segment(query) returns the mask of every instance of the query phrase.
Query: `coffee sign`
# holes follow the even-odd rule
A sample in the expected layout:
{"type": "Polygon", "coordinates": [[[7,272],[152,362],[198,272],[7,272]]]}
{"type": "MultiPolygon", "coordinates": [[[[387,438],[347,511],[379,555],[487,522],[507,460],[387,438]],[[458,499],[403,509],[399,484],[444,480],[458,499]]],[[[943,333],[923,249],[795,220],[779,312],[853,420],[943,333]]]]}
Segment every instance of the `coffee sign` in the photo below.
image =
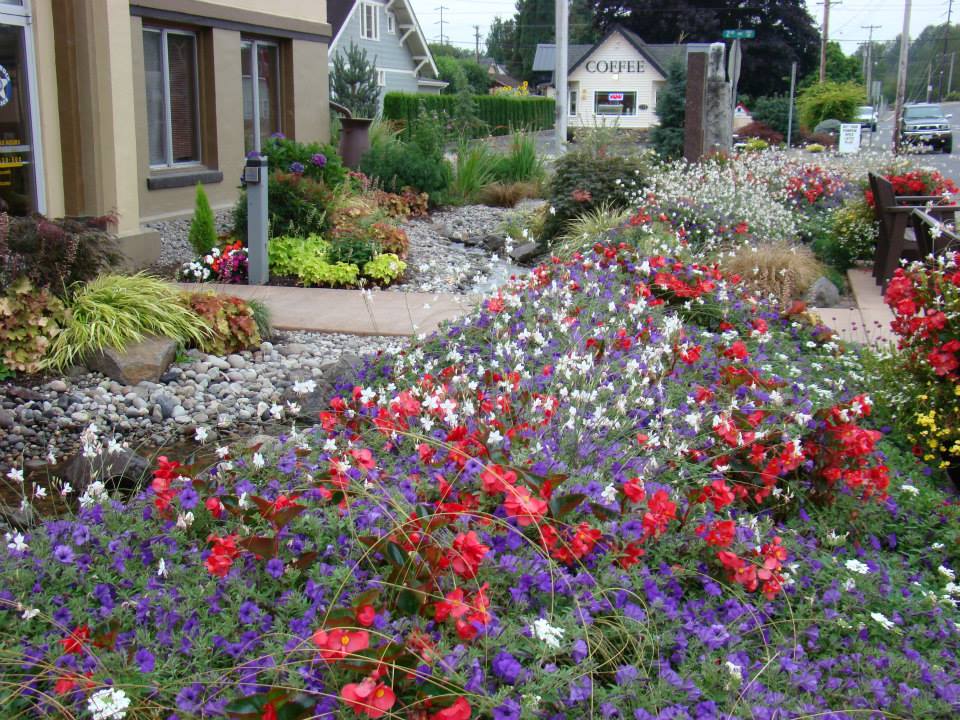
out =
{"type": "Polygon", "coordinates": [[[645,62],[641,60],[633,61],[622,61],[590,60],[585,63],[584,67],[587,73],[641,73],[645,72],[645,62]]]}

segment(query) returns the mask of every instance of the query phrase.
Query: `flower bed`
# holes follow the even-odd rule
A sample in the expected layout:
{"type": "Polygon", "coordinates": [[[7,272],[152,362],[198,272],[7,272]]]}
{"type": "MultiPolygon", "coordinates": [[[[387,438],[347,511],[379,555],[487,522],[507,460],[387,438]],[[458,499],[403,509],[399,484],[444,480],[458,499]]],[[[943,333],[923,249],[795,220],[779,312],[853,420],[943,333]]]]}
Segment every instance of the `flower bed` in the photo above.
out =
{"type": "Polygon", "coordinates": [[[400,353],[370,361],[308,432],[291,432],[276,455],[236,456],[226,447],[209,473],[162,458],[150,485],[126,501],[108,497],[102,483],[81,490],[76,513],[10,537],[0,563],[3,643],[0,697],[7,712],[41,716],[89,711],[97,717],[397,717],[438,720],[592,717],[786,717],[878,711],[916,717],[950,717],[960,700],[956,595],[956,508],[933,489],[893,482],[870,425],[871,402],[857,388],[858,363],[801,311],[785,315],[749,298],[711,268],[638,257],[625,248],[599,246],[587,257],[548,264],[488,300],[476,316],[400,353]]]}

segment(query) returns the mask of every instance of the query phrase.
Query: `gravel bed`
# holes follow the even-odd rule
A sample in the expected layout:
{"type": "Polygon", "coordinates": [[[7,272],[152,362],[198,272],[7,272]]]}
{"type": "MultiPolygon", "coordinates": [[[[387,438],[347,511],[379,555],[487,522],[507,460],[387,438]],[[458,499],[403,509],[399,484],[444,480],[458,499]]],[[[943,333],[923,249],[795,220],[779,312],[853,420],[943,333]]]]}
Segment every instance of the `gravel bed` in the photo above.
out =
{"type": "MultiPolygon", "coordinates": [[[[191,216],[183,218],[147,223],[146,227],[156,230],[160,233],[160,257],[153,267],[166,268],[177,268],[183,263],[193,260],[196,254],[189,242],[189,231],[192,220],[191,216]]],[[[233,228],[232,208],[226,208],[215,211],[216,228],[219,236],[228,232],[233,228]]]]}
{"type": "Polygon", "coordinates": [[[58,461],[75,453],[80,445],[79,434],[93,422],[104,439],[114,437],[134,448],[140,446],[158,448],[175,442],[184,435],[193,436],[198,426],[207,429],[210,441],[221,435],[253,434],[262,426],[291,422],[296,414],[316,418],[315,411],[326,405],[328,384],[355,366],[360,356],[405,343],[403,338],[296,332],[282,332],[253,352],[243,352],[223,358],[189,350],[186,362],[173,364],[157,383],[144,382],[128,387],[96,373],[80,373],[31,387],[8,382],[0,386],[0,479],[12,468],[41,469],[51,450],[58,461]],[[319,387],[314,392],[302,392],[310,379],[319,387]],[[299,413],[292,411],[289,402],[302,406],[299,413]]]}

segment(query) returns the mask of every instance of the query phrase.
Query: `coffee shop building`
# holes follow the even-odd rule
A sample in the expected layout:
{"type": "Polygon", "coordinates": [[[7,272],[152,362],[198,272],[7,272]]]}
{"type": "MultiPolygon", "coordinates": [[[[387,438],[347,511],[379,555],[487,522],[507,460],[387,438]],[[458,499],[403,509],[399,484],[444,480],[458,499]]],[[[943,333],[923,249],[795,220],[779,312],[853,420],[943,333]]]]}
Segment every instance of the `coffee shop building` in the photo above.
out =
{"type": "MultiPolygon", "coordinates": [[[[568,125],[573,128],[615,124],[620,128],[645,129],[656,125],[658,121],[655,111],[658,93],[665,86],[668,66],[674,58],[685,63],[687,46],[679,44],[648,44],[632,31],[617,26],[594,45],[570,45],[568,52],[568,125]]],[[[554,95],[555,44],[538,44],[532,70],[540,75],[540,87],[544,94],[554,95]]]]}
{"type": "Polygon", "coordinates": [[[0,0],[0,209],[13,214],[42,213],[50,217],[112,215],[122,250],[135,265],[152,263],[159,255],[159,235],[149,227],[154,222],[191,214],[196,184],[203,183],[214,207],[226,207],[235,202],[246,153],[275,131],[305,141],[329,139],[328,48],[331,37],[325,2],[314,0],[83,0],[0,0]]]}

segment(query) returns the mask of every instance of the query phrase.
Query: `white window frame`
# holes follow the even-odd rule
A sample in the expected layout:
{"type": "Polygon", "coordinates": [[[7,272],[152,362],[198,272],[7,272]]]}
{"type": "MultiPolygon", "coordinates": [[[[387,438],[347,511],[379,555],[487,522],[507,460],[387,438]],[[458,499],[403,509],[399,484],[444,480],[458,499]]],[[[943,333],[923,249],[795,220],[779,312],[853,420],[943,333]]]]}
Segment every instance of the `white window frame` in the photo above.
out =
{"type": "Polygon", "coordinates": [[[568,87],[568,111],[569,117],[575,117],[578,115],[579,107],[579,83],[571,83],[568,87]]]}
{"type": "Polygon", "coordinates": [[[389,34],[396,34],[396,27],[395,14],[390,11],[386,11],[386,32],[389,34]]]}
{"type": "Polygon", "coordinates": [[[278,83],[278,126],[282,116],[283,96],[279,93],[282,89],[282,68],[280,67],[281,55],[278,42],[251,38],[242,38],[241,47],[249,44],[251,56],[251,91],[253,106],[253,150],[260,152],[262,148],[262,140],[260,127],[259,66],[257,60],[257,49],[258,45],[276,47],[278,51],[277,56],[278,61],[276,82],[278,83]]]}
{"type": "Polygon", "coordinates": [[[160,33],[161,39],[161,70],[163,89],[164,115],[165,126],[164,151],[166,162],[161,164],[150,164],[151,169],[164,169],[188,167],[194,167],[202,165],[202,137],[200,115],[200,99],[198,49],[198,40],[197,33],[185,30],[151,26],[143,27],[143,33],[152,32],[160,33]],[[194,111],[195,116],[197,143],[196,151],[197,159],[184,162],[173,162],[172,117],[170,98],[169,75],[169,56],[167,38],[169,34],[189,36],[193,38],[195,103],[194,111]]]}
{"type": "Polygon", "coordinates": [[[386,71],[382,69],[376,69],[376,82],[378,87],[386,87],[386,71]]]}
{"type": "Polygon", "coordinates": [[[593,111],[595,116],[606,117],[633,117],[637,116],[638,94],[635,90],[626,91],[618,90],[610,90],[608,91],[594,91],[593,106],[593,111]],[[631,113],[602,113],[598,112],[598,107],[597,96],[601,94],[607,94],[621,92],[625,95],[630,94],[634,95],[633,110],[631,113]]]}
{"type": "Polygon", "coordinates": [[[361,38],[377,42],[380,38],[379,29],[379,6],[372,3],[360,2],[361,28],[361,38]]]}

